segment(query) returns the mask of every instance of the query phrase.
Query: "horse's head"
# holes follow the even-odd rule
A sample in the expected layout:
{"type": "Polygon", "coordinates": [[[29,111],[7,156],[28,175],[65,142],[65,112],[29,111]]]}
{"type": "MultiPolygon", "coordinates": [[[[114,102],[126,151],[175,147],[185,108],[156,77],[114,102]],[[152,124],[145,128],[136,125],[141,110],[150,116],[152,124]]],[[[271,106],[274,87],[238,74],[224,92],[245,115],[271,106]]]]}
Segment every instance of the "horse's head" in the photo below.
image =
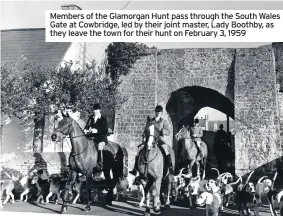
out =
{"type": "Polygon", "coordinates": [[[54,131],[52,135],[51,136],[52,141],[60,142],[62,140],[62,136],[66,136],[71,133],[72,125],[72,121],[71,119],[67,117],[63,117],[58,124],[58,127],[54,129],[54,131]]]}
{"type": "Polygon", "coordinates": [[[187,136],[188,131],[186,127],[183,125],[183,126],[175,136],[175,137],[177,140],[178,141],[181,139],[188,137],[187,136]]]}
{"type": "Polygon", "coordinates": [[[147,117],[147,122],[146,126],[145,131],[146,144],[147,150],[151,150],[153,146],[153,145],[157,143],[159,138],[159,133],[156,129],[155,126],[154,121],[149,118],[151,117],[147,117]]]}

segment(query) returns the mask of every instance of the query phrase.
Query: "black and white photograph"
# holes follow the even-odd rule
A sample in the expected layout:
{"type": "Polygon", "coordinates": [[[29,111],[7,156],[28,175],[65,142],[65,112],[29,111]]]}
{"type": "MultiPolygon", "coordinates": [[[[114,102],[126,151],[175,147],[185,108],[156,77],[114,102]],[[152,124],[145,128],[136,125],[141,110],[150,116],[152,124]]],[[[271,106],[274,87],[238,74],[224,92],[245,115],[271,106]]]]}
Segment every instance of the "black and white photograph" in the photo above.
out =
{"type": "Polygon", "coordinates": [[[283,35],[282,42],[188,42],[100,42],[52,42],[46,42],[46,10],[118,10],[122,11],[133,10],[177,10],[226,10],[248,10],[283,11],[283,1],[65,1],[1,1],[1,110],[0,205],[1,215],[89,215],[110,216],[114,215],[149,216],[228,216],[239,215],[272,216],[283,215],[283,35]]]}

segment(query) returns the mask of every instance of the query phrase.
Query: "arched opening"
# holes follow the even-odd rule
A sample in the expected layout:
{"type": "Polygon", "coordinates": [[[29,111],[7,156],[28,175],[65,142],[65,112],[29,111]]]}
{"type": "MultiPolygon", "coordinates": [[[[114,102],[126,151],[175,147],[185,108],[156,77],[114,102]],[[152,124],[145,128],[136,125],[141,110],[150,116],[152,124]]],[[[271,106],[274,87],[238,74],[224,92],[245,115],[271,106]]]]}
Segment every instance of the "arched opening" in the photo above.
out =
{"type": "MultiPolygon", "coordinates": [[[[217,167],[217,160],[215,159],[215,155],[213,151],[215,134],[216,134],[215,128],[215,122],[218,130],[220,124],[223,124],[225,127],[227,132],[230,132],[230,142],[234,143],[234,138],[232,133],[234,126],[234,120],[234,102],[229,99],[215,90],[207,88],[196,86],[186,87],[178,90],[172,93],[171,94],[168,101],[166,105],[166,110],[171,119],[173,130],[174,136],[181,128],[183,126],[193,125],[193,121],[198,115],[202,113],[201,110],[210,108],[219,111],[223,115],[221,121],[212,121],[209,123],[209,115],[207,121],[205,120],[205,116],[203,116],[203,120],[200,121],[204,130],[203,142],[204,141],[208,144],[208,167],[217,167]],[[211,129],[209,124],[212,124],[213,129],[211,129]],[[226,116],[226,121],[223,117],[226,116]]],[[[180,145],[177,141],[173,135],[173,148],[176,154],[176,163],[178,169],[179,167],[178,161],[180,153],[180,145]]],[[[229,170],[232,169],[234,170],[234,163],[229,164],[229,170]]],[[[216,116],[211,116],[210,116],[212,120],[216,116]]]]}

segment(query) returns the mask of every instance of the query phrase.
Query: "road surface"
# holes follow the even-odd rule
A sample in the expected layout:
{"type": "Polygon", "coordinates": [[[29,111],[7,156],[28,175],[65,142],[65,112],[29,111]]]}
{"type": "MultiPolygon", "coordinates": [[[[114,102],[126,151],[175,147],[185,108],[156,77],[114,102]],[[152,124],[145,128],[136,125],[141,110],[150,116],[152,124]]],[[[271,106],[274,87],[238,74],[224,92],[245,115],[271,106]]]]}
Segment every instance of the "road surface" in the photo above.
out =
{"type": "MultiPolygon", "coordinates": [[[[113,206],[103,206],[93,205],[90,212],[83,212],[84,204],[74,204],[76,205],[69,204],[68,211],[64,214],[69,214],[73,216],[78,215],[90,215],[97,216],[95,215],[104,216],[122,216],[127,215],[136,216],[143,215],[145,208],[139,208],[137,199],[130,198],[124,202],[113,202],[113,206]]],[[[1,215],[9,215],[13,216],[22,215],[26,215],[32,213],[39,213],[58,214],[60,213],[61,205],[56,205],[52,203],[46,204],[47,205],[41,204],[37,205],[32,201],[27,203],[23,202],[17,202],[13,204],[6,204],[2,210],[1,215]],[[17,213],[22,212],[24,213],[17,213]]],[[[170,209],[166,209],[162,208],[160,213],[156,214],[151,210],[151,215],[170,216],[205,216],[205,212],[204,208],[197,208],[192,210],[187,207],[187,200],[183,200],[176,204],[172,205],[170,209]]],[[[222,216],[230,216],[239,215],[236,209],[233,210],[224,208],[222,216]]],[[[271,216],[270,212],[267,206],[265,206],[260,208],[260,216],[271,216]]]]}

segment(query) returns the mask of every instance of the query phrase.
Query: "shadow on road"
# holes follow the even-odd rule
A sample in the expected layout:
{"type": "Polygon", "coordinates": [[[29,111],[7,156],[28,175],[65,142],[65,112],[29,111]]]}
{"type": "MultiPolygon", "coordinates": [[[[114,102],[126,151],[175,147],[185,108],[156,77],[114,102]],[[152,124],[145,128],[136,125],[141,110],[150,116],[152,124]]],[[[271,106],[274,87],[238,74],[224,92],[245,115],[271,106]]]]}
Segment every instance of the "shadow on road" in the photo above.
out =
{"type": "Polygon", "coordinates": [[[57,211],[50,208],[44,207],[46,206],[36,204],[34,201],[30,201],[32,202],[27,202],[32,205],[43,209],[48,210],[50,211],[58,214],[59,213],[60,215],[60,211],[57,211]]]}
{"type": "Polygon", "coordinates": [[[138,216],[143,215],[143,211],[135,209],[134,209],[127,207],[115,205],[114,204],[111,206],[102,206],[102,208],[106,209],[106,210],[118,213],[121,213],[127,215],[138,216]]]}

